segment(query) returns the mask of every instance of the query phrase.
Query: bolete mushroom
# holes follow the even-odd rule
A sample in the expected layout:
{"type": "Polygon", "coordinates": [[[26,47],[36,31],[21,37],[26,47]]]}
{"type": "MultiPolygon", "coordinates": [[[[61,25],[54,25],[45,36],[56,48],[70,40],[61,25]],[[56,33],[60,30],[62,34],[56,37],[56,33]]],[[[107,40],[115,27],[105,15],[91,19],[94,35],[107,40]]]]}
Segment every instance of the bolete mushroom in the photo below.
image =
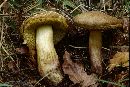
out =
{"type": "Polygon", "coordinates": [[[64,36],[66,32],[68,24],[67,26],[67,23],[65,17],[60,14],[56,12],[50,11],[44,11],[46,12],[39,13],[33,16],[28,18],[28,19],[24,21],[21,27],[21,31],[24,39],[26,42],[30,52],[33,57],[36,48],[37,58],[38,68],[39,72],[42,77],[46,76],[47,78],[55,84],[57,84],[62,81],[63,77],[60,70],[59,65],[60,64],[58,58],[58,56],[54,47],[54,43],[55,44],[61,40],[64,36]]]}
{"type": "Polygon", "coordinates": [[[89,40],[89,50],[90,58],[92,66],[92,70],[96,73],[101,75],[102,73],[102,58],[101,54],[102,42],[102,31],[112,29],[116,29],[120,27],[122,27],[122,20],[118,19],[115,17],[113,17],[99,11],[88,11],[90,12],[86,12],[76,15],[73,19],[76,25],[77,24],[79,26],[84,28],[85,29],[90,31],[89,40]]]}

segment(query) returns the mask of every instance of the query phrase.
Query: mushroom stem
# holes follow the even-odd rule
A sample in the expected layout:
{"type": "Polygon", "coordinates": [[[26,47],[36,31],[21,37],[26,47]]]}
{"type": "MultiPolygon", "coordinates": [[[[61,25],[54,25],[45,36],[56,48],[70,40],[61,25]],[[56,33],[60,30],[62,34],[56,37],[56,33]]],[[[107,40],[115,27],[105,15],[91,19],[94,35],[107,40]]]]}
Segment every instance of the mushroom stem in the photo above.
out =
{"type": "Polygon", "coordinates": [[[52,26],[46,25],[48,26],[42,26],[37,29],[36,30],[36,44],[37,54],[38,68],[41,76],[46,76],[47,74],[47,78],[51,80],[53,82],[57,84],[58,83],[62,80],[63,77],[62,76],[60,71],[59,66],[58,56],[54,47],[53,38],[53,33],[52,26]]]}
{"type": "Polygon", "coordinates": [[[101,58],[102,60],[101,54],[102,40],[102,35],[101,31],[90,31],[89,42],[89,46],[90,58],[92,66],[92,71],[93,71],[99,74],[102,74],[102,62],[101,58]]]}

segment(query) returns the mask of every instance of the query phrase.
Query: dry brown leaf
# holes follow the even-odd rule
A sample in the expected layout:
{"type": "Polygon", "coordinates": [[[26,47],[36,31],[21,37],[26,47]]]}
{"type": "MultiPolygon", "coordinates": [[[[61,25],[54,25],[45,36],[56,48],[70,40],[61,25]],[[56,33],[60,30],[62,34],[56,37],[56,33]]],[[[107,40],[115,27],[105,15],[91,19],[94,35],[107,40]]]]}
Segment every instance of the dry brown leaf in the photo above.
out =
{"type": "Polygon", "coordinates": [[[70,55],[66,50],[65,53],[63,57],[64,58],[64,62],[62,66],[64,73],[69,75],[70,80],[75,84],[78,83],[80,83],[82,87],[86,87],[90,86],[93,87],[97,87],[98,86],[97,79],[95,78],[97,78],[95,74],[87,75],[87,74],[84,70],[84,68],[82,64],[83,63],[75,63],[71,60],[70,55]]]}
{"type": "Polygon", "coordinates": [[[21,46],[21,47],[15,49],[18,54],[28,54],[29,53],[29,49],[25,46],[21,46]]]}
{"type": "Polygon", "coordinates": [[[13,61],[9,61],[11,62],[7,62],[9,63],[7,64],[10,71],[11,71],[15,74],[19,73],[19,71],[18,67],[17,67],[15,62],[13,61]]]}
{"type": "Polygon", "coordinates": [[[129,52],[118,52],[112,57],[114,58],[110,59],[110,64],[108,66],[108,71],[110,71],[115,67],[121,65],[119,66],[125,67],[129,66],[129,52]]]}

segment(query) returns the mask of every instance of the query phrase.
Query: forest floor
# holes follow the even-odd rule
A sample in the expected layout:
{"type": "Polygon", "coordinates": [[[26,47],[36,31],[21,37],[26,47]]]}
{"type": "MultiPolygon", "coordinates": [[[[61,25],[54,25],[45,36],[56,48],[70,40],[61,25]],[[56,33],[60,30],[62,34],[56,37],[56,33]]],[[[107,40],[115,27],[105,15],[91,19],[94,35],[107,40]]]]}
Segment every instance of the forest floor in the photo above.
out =
{"type": "MultiPolygon", "coordinates": [[[[95,84],[88,87],[96,87],[97,83],[101,87],[129,87],[129,31],[130,27],[129,16],[129,8],[127,10],[127,5],[130,6],[130,2],[124,3],[120,2],[120,0],[115,0],[111,8],[111,4],[106,3],[105,5],[97,7],[98,5],[93,0],[93,4],[89,6],[84,3],[86,2],[77,3],[82,0],[63,0],[65,1],[55,0],[51,1],[47,0],[38,0],[36,3],[35,0],[22,0],[18,1],[10,0],[11,1],[3,0],[0,1],[0,87],[87,87],[86,84],[81,82],[82,80],[89,84],[95,84]],[[40,76],[36,65],[29,59],[28,48],[26,44],[23,44],[23,38],[20,33],[20,27],[23,21],[27,18],[39,11],[43,11],[46,10],[52,10],[57,12],[65,16],[69,25],[69,30],[66,34],[64,38],[57,44],[55,46],[56,51],[59,57],[59,60],[62,68],[62,72],[67,74],[64,74],[64,78],[62,82],[56,86],[55,86],[47,79],[40,76]],[[94,78],[89,57],[89,46],[88,42],[89,36],[89,31],[84,31],[84,29],[75,25],[72,18],[77,14],[86,11],[90,11],[93,10],[98,10],[121,19],[124,21],[122,30],[116,30],[104,31],[102,37],[102,47],[101,51],[102,53],[103,73],[101,76],[97,76],[94,72],[97,78],[94,78]],[[117,56],[117,59],[112,59],[118,52],[127,54],[124,56],[117,56]],[[108,66],[113,63],[117,62],[117,65],[110,70],[108,70],[108,66]],[[124,62],[122,62],[126,57],[127,64],[123,66],[124,62]],[[65,66],[70,68],[66,70],[65,66]],[[81,80],[75,80],[79,78],[81,80]],[[106,9],[103,7],[106,6],[106,9]],[[109,5],[110,9],[108,10],[109,5]],[[87,78],[83,78],[86,76],[87,78]]],[[[107,0],[110,1],[112,0],[107,0]]]]}

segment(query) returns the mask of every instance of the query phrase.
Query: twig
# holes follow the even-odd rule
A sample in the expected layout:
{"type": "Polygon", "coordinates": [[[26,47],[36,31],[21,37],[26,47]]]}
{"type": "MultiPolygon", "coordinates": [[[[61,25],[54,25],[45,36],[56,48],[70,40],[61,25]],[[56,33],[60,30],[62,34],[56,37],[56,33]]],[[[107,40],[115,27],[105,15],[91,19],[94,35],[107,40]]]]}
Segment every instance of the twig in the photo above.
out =
{"type": "MultiPolygon", "coordinates": [[[[3,47],[1,43],[0,42],[1,47],[3,50],[14,63],[15,61],[13,58],[4,47],[3,47]]],[[[19,70],[18,64],[16,64],[16,66],[19,70]]],[[[5,59],[6,59],[6,58],[5,57],[5,59]]]]}
{"type": "MultiPolygon", "coordinates": [[[[89,47],[78,47],[71,45],[68,46],[75,48],[76,49],[87,49],[89,47]]],[[[110,51],[110,49],[103,47],[102,48],[102,49],[110,51]]]]}
{"type": "Polygon", "coordinates": [[[35,83],[34,87],[41,81],[50,74],[53,72],[50,72],[47,74],[35,83]]]}
{"type": "MultiPolygon", "coordinates": [[[[2,48],[3,35],[4,23],[3,24],[4,20],[4,16],[2,19],[2,23],[1,27],[2,25],[1,30],[0,43],[0,48],[2,48]]],[[[3,69],[2,70],[3,65],[3,58],[1,56],[1,72],[3,69]]],[[[4,14],[4,11],[3,12],[4,14]]]]}
{"type": "Polygon", "coordinates": [[[70,12],[71,14],[80,7],[84,5],[83,4],[79,4],[81,5],[78,5],[75,9],[70,12]]]}
{"type": "Polygon", "coordinates": [[[4,0],[4,1],[0,6],[0,10],[1,8],[2,6],[3,8],[3,6],[7,1],[8,0],[4,0]]]}
{"type": "MultiPolygon", "coordinates": [[[[1,56],[0,61],[0,65],[1,63],[0,70],[1,71],[3,71],[3,60],[1,56]]],[[[0,52],[0,57],[1,55],[1,50],[0,52]]]]}
{"type": "MultiPolygon", "coordinates": [[[[13,16],[8,14],[0,14],[0,16],[7,17],[15,17],[17,16],[13,16]]],[[[31,16],[21,16],[25,18],[26,18],[31,16]]]]}
{"type": "MultiPolygon", "coordinates": [[[[1,41],[0,46],[8,56],[10,56],[10,58],[14,61],[14,59],[12,58],[7,51],[2,45],[3,38],[3,34],[4,24],[4,16],[2,22],[3,22],[2,24],[1,35],[0,43],[1,41]]],[[[3,3],[6,1],[8,0],[5,0],[3,3]]],[[[4,15],[4,10],[3,13],[4,15]]]]}
{"type": "Polygon", "coordinates": [[[13,57],[11,57],[7,50],[2,46],[1,46],[4,51],[12,60],[13,61],[14,61],[13,57]]]}
{"type": "Polygon", "coordinates": [[[110,46],[110,48],[124,48],[129,49],[129,46],[110,46]]]}
{"type": "Polygon", "coordinates": [[[10,16],[15,14],[0,14],[0,16],[10,16]]]}
{"type": "Polygon", "coordinates": [[[103,47],[102,48],[102,49],[110,51],[110,49],[103,47]]]}
{"type": "MultiPolygon", "coordinates": [[[[1,34],[1,38],[0,41],[2,45],[3,36],[3,32],[4,26],[4,16],[2,19],[3,24],[2,22],[1,34]]],[[[2,46],[1,44],[0,47],[2,46]]],[[[3,12],[4,14],[4,11],[3,12]]]]}
{"type": "Polygon", "coordinates": [[[78,49],[86,49],[88,47],[78,47],[71,45],[68,46],[78,49]]]}
{"type": "Polygon", "coordinates": [[[31,10],[35,8],[41,4],[36,4],[36,5],[24,11],[24,13],[26,13],[31,10]]]}
{"type": "Polygon", "coordinates": [[[89,0],[89,8],[91,5],[91,0],[89,0]]]}
{"type": "Polygon", "coordinates": [[[104,12],[106,10],[105,5],[105,0],[103,0],[103,4],[104,12]]]}
{"type": "MultiPolygon", "coordinates": [[[[101,9],[103,8],[103,10],[100,11],[105,11],[106,10],[106,7],[105,7],[107,3],[109,3],[111,0],[106,1],[106,0],[101,0],[100,3],[102,3],[102,5],[101,5],[101,9]]],[[[109,10],[114,10],[109,8],[109,10]]],[[[107,10],[108,10],[108,9],[107,10]]]]}

